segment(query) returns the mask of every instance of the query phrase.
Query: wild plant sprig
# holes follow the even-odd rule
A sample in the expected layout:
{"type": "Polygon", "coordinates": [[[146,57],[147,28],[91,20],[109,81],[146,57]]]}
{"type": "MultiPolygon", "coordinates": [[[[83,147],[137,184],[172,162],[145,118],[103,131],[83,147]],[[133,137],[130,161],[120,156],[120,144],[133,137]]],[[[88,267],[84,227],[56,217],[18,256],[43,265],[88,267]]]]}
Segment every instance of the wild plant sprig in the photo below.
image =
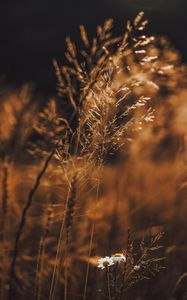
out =
{"type": "Polygon", "coordinates": [[[122,299],[125,292],[140,281],[148,279],[152,276],[159,272],[164,268],[163,265],[164,257],[160,257],[158,251],[163,246],[160,246],[160,239],[163,237],[163,233],[158,233],[157,235],[151,238],[150,243],[145,244],[144,239],[140,242],[139,247],[140,255],[137,259],[137,254],[132,242],[128,246],[126,250],[122,253],[118,253],[114,254],[110,257],[100,258],[98,267],[102,269],[107,269],[106,276],[107,286],[109,286],[108,291],[110,291],[109,299],[114,299],[118,300],[122,299]],[[110,294],[112,290],[112,295],[110,294]]]}

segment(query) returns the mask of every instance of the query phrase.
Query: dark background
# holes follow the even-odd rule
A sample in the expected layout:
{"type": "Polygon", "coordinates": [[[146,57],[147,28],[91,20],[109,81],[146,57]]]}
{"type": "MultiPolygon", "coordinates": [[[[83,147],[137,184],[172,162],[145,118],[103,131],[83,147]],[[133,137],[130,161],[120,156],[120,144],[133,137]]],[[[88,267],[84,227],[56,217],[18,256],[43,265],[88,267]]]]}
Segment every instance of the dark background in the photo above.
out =
{"type": "Polygon", "coordinates": [[[65,36],[70,35],[75,41],[79,39],[79,24],[86,25],[90,38],[94,35],[96,25],[103,22],[107,17],[113,17],[115,22],[116,33],[122,33],[126,20],[133,18],[139,11],[144,10],[150,22],[149,27],[149,32],[168,36],[172,43],[181,53],[183,62],[187,60],[187,39],[186,35],[187,21],[186,13],[187,4],[187,0],[91,0],[67,0],[69,1],[51,0],[0,0],[0,82],[1,86],[11,86],[18,87],[27,82],[31,82],[35,84],[35,89],[38,91],[48,95],[54,93],[56,88],[54,71],[52,65],[52,58],[56,58],[61,61],[63,61],[64,44],[65,36]]]}

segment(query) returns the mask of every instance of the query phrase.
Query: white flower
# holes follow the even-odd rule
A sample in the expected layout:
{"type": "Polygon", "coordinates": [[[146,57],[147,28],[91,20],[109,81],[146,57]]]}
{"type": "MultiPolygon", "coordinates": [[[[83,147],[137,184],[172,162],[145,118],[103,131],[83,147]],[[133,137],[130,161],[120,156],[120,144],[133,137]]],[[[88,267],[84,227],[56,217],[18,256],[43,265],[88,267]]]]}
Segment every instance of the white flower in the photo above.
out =
{"type": "Polygon", "coordinates": [[[98,261],[98,268],[105,269],[103,268],[108,267],[114,264],[114,263],[111,257],[107,256],[103,258],[100,258],[98,261]]]}
{"type": "Polygon", "coordinates": [[[140,266],[139,265],[135,265],[134,268],[135,271],[139,271],[140,270],[140,266]]]}
{"type": "Polygon", "coordinates": [[[121,253],[114,253],[116,254],[112,255],[112,257],[111,257],[114,263],[120,263],[124,262],[125,264],[126,260],[126,257],[121,253]]]}

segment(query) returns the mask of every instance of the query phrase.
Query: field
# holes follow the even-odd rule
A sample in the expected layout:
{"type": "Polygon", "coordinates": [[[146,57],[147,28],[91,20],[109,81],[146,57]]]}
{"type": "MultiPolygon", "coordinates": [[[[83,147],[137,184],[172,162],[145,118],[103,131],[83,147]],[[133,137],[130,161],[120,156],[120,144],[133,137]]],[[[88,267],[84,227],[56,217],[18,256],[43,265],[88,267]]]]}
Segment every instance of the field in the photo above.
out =
{"type": "Polygon", "coordinates": [[[80,25],[80,43],[79,48],[67,37],[66,65],[60,65],[55,59],[53,63],[57,78],[57,97],[45,101],[34,98],[32,88],[25,86],[18,90],[2,90],[0,102],[0,185],[0,242],[0,300],[58,300],[62,299],[67,300],[183,300],[187,299],[187,203],[187,139],[186,135],[187,119],[187,103],[186,66],[180,62],[180,54],[173,48],[165,37],[146,36],[145,31],[147,23],[142,12],[135,19],[128,22],[122,37],[112,37],[113,20],[107,20],[102,26],[98,26],[96,37],[89,40],[85,27],[80,25]]]}

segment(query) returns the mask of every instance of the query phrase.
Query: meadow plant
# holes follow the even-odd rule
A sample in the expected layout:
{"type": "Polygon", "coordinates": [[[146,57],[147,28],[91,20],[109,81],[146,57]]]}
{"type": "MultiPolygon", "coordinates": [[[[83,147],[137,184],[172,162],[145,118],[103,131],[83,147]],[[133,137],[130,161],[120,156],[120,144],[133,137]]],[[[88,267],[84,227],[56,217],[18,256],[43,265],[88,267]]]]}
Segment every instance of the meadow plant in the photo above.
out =
{"type": "MultiPolygon", "coordinates": [[[[133,244],[130,240],[130,235],[128,238],[128,243],[127,248],[120,253],[116,253],[109,257],[107,256],[98,260],[98,268],[102,269],[102,270],[106,269],[106,290],[103,294],[103,298],[110,299],[125,299],[125,292],[140,281],[149,279],[151,275],[153,276],[162,269],[164,268],[163,262],[165,258],[160,256],[158,251],[162,246],[159,245],[159,242],[163,235],[163,233],[160,233],[150,239],[149,243],[145,243],[144,239],[139,243],[140,248],[138,252],[135,251],[133,244]]],[[[102,290],[99,291],[102,292],[102,290]]]]}
{"type": "MultiPolygon", "coordinates": [[[[65,53],[67,64],[61,66],[55,59],[53,63],[58,81],[58,98],[48,100],[43,110],[31,98],[29,92],[25,87],[19,96],[11,95],[2,100],[0,114],[2,125],[0,132],[1,145],[0,150],[2,182],[1,239],[1,300],[47,299],[52,300],[85,299],[132,299],[133,295],[132,286],[152,277],[162,269],[164,252],[160,245],[162,235],[163,223],[144,225],[144,211],[135,218],[136,212],[140,210],[147,200],[148,194],[152,200],[158,190],[158,184],[152,187],[151,180],[155,178],[159,181],[159,169],[151,173],[155,168],[154,163],[148,160],[146,154],[155,162],[157,158],[152,145],[164,137],[165,132],[170,133],[172,121],[185,119],[180,109],[172,116],[178,96],[183,88],[185,95],[185,67],[181,66],[177,52],[172,49],[164,38],[148,36],[143,33],[148,22],[144,19],[144,15],[141,11],[132,22],[128,22],[123,35],[118,37],[112,35],[113,20],[109,19],[102,26],[98,26],[96,37],[90,40],[84,26],[79,26],[83,47],[79,50],[69,37],[66,39],[67,49],[65,53]],[[104,255],[123,248],[126,229],[129,225],[136,234],[132,243],[129,231],[127,238],[127,248],[110,256],[104,255]],[[149,178],[140,174],[139,169],[147,172],[149,178]],[[146,199],[137,203],[142,196],[146,199]],[[98,290],[101,280],[102,288],[98,290]]],[[[184,134],[184,123],[177,122],[176,133],[184,134]]],[[[181,175],[181,160],[172,166],[176,173],[181,175]]],[[[161,165],[162,178],[168,178],[170,171],[161,165]]],[[[173,195],[168,183],[168,197],[173,195]]]]}

